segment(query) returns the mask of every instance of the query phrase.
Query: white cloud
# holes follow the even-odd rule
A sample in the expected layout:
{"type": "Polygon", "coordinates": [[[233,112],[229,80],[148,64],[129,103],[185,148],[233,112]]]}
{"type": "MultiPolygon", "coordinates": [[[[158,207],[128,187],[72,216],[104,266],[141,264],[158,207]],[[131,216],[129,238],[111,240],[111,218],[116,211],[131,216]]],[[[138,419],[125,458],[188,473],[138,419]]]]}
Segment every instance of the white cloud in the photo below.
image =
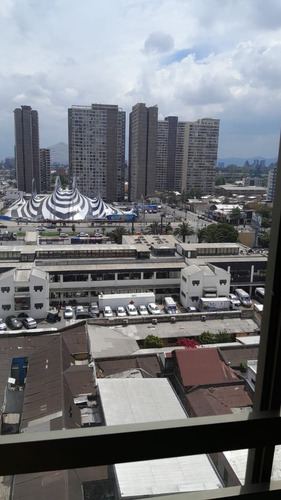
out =
{"type": "Polygon", "coordinates": [[[74,104],[89,105],[94,102],[117,104],[129,113],[135,102],[145,102],[149,105],[157,104],[160,118],[174,113],[182,120],[195,120],[204,116],[221,119],[220,143],[219,149],[223,156],[277,156],[279,138],[281,93],[279,88],[281,48],[281,7],[279,0],[272,0],[270,8],[260,0],[223,0],[188,0],[149,0],[107,0],[103,2],[64,0],[20,0],[2,0],[0,8],[1,43],[0,48],[1,63],[0,74],[1,83],[0,104],[1,113],[0,128],[0,157],[12,156],[14,140],[13,109],[26,103],[39,111],[40,142],[43,147],[59,141],[67,141],[67,108],[74,104]]]}

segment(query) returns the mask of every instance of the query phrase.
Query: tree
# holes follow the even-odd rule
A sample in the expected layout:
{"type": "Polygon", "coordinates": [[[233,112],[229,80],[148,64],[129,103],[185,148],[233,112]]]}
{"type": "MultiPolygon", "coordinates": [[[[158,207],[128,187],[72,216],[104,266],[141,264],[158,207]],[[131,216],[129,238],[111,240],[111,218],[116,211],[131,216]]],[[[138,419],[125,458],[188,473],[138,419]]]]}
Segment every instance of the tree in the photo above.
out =
{"type": "Polygon", "coordinates": [[[114,242],[118,244],[122,244],[122,239],[123,235],[127,235],[130,234],[123,226],[119,226],[115,228],[109,233],[109,237],[114,240],[114,242]]]}
{"type": "Polygon", "coordinates": [[[231,225],[227,223],[219,223],[217,224],[211,224],[204,228],[198,231],[197,236],[198,234],[198,241],[201,243],[214,243],[233,242],[237,242],[238,234],[237,230],[231,225]]]}
{"type": "Polygon", "coordinates": [[[198,338],[200,344],[210,344],[215,343],[215,335],[208,331],[204,331],[206,332],[201,332],[203,333],[199,336],[199,340],[198,338]]]}
{"type": "Polygon", "coordinates": [[[260,234],[258,237],[258,243],[259,247],[263,248],[267,248],[269,247],[270,237],[270,233],[265,232],[265,233],[260,234]]]}
{"type": "Polygon", "coordinates": [[[182,222],[174,231],[174,235],[178,236],[182,238],[183,242],[185,242],[186,237],[195,234],[195,232],[188,222],[182,222]]]}
{"type": "Polygon", "coordinates": [[[144,343],[145,348],[160,348],[164,346],[164,344],[161,338],[158,337],[153,335],[149,335],[145,338],[144,343]]]}
{"type": "Polygon", "coordinates": [[[158,222],[153,222],[153,223],[149,225],[149,234],[161,234],[161,224],[158,222]]]}
{"type": "Polygon", "coordinates": [[[241,211],[239,207],[234,207],[231,212],[230,214],[230,218],[231,222],[234,222],[234,224],[238,224],[240,220],[241,216],[241,211]]]}
{"type": "Polygon", "coordinates": [[[74,222],[72,225],[72,232],[74,233],[76,229],[74,222]]]}

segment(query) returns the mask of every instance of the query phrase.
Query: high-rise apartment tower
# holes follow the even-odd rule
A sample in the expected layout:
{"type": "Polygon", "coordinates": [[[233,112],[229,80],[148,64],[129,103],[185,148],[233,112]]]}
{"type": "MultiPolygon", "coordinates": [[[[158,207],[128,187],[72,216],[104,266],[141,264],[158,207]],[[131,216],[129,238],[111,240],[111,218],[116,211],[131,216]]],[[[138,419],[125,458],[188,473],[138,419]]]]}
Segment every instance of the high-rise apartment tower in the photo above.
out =
{"type": "Polygon", "coordinates": [[[158,110],[157,106],[148,107],[143,103],[139,103],[134,105],[130,114],[129,131],[129,197],[130,201],[141,201],[142,197],[154,195],[155,191],[155,181],[157,154],[157,132],[158,110]]]}
{"type": "Polygon", "coordinates": [[[77,186],[81,193],[90,197],[100,195],[106,202],[118,201],[122,201],[124,197],[125,148],[125,112],[119,109],[117,105],[92,104],[91,106],[73,106],[68,111],[69,153],[69,160],[70,174],[76,178],[77,186]]]}
{"type": "Polygon", "coordinates": [[[41,192],[43,193],[47,193],[50,189],[50,169],[51,171],[50,162],[50,149],[43,148],[39,150],[40,156],[40,164],[41,186],[41,192]]]}
{"type": "Polygon", "coordinates": [[[15,150],[16,172],[18,190],[27,193],[32,193],[32,181],[34,178],[35,181],[37,192],[41,192],[40,171],[39,148],[39,133],[38,112],[29,106],[23,106],[14,110],[15,140],[15,150]]]}
{"type": "Polygon", "coordinates": [[[177,117],[171,116],[162,121],[158,121],[157,148],[156,190],[164,192],[169,191],[188,192],[192,189],[199,191],[203,194],[214,194],[215,184],[219,131],[219,120],[208,118],[201,119],[194,122],[186,122],[178,121],[177,117]]]}
{"type": "Polygon", "coordinates": [[[186,136],[184,166],[182,174],[182,189],[188,193],[191,189],[197,189],[203,194],[214,194],[215,190],[215,182],[217,162],[219,131],[219,127],[220,119],[203,118],[193,122],[186,122],[186,136]]]}

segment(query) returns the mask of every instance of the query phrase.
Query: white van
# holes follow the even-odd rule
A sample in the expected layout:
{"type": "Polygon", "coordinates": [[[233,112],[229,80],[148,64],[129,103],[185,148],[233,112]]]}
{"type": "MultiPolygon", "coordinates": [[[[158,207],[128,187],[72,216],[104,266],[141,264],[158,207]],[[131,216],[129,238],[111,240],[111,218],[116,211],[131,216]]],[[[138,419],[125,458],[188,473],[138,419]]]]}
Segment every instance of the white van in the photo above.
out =
{"type": "Polygon", "coordinates": [[[164,301],[163,303],[165,312],[169,314],[177,314],[177,311],[176,304],[173,298],[171,297],[165,297],[164,301]]]}
{"type": "Polygon", "coordinates": [[[236,296],[240,301],[243,307],[250,307],[252,306],[252,302],[250,296],[245,290],[241,288],[237,288],[235,291],[235,294],[236,296]]]}

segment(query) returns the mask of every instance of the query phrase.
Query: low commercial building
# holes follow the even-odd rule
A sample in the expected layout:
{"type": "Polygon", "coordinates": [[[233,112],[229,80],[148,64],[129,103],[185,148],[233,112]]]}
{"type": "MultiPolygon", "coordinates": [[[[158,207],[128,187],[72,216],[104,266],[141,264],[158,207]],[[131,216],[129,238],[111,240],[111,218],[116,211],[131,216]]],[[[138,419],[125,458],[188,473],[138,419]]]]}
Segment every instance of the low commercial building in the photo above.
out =
{"type": "Polygon", "coordinates": [[[192,307],[199,308],[199,303],[201,297],[228,297],[230,289],[230,273],[211,264],[200,264],[193,264],[183,269],[181,273],[180,298],[181,303],[184,308],[192,307]]]}
{"type": "Polygon", "coordinates": [[[42,310],[44,316],[49,307],[49,287],[48,274],[44,271],[39,269],[34,265],[30,267],[24,267],[13,269],[2,274],[0,278],[0,316],[4,319],[9,315],[17,315],[25,312],[36,319],[42,317],[42,310]]]}

